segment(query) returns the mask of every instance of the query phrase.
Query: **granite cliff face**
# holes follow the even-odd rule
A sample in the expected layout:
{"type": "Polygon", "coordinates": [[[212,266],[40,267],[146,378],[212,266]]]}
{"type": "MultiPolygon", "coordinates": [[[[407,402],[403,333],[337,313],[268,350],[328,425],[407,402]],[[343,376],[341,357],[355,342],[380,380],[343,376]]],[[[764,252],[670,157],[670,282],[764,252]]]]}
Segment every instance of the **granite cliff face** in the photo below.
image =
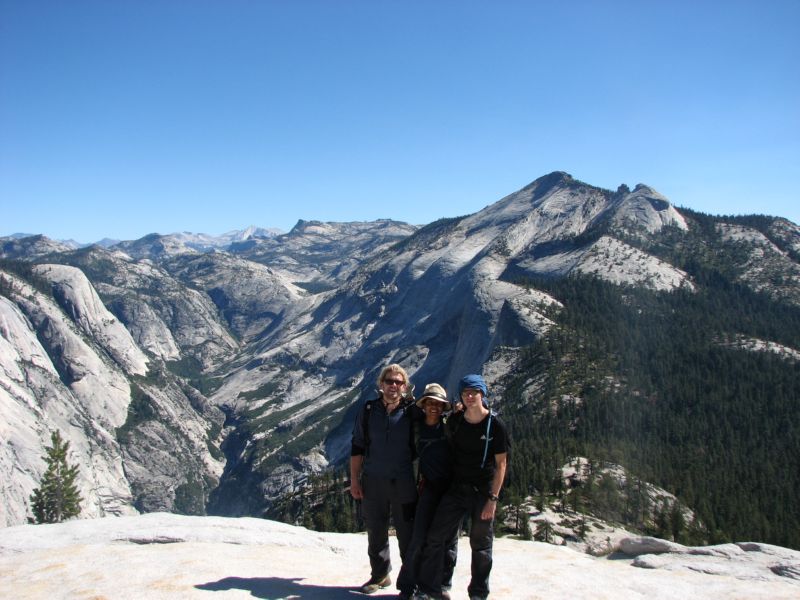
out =
{"type": "MultiPolygon", "coordinates": [[[[354,410],[372,392],[379,367],[389,362],[403,363],[418,386],[435,379],[451,389],[464,372],[483,371],[500,403],[506,374],[514,369],[522,350],[550,329],[561,304],[530,284],[540,278],[591,275],[617,284],[645,287],[660,293],[697,289],[697,283],[670,261],[666,248],[695,253],[692,244],[734,256],[734,276],[743,284],[800,304],[800,229],[786,221],[720,224],[697,234],[698,218],[678,212],[667,199],[645,185],[608,191],[579,182],[564,173],[552,173],[474,214],[418,226],[388,221],[365,223],[323,223],[303,220],[286,235],[228,235],[224,243],[196,235],[150,236],[135,241],[75,250],[40,237],[3,241],[2,258],[27,261],[0,263],[0,408],[5,416],[0,423],[0,523],[15,524],[25,521],[27,499],[43,471],[42,453],[52,428],[62,429],[83,475],[84,510],[89,516],[157,511],[261,516],[276,498],[302,484],[309,474],[346,460],[354,410]]],[[[734,340],[725,343],[753,352],[770,340],[734,340]]]]}
{"type": "Polygon", "coordinates": [[[80,489],[84,498],[83,509],[90,516],[133,513],[130,485],[124,474],[121,451],[114,432],[125,422],[130,396],[129,382],[124,371],[108,357],[102,349],[86,338],[53,300],[22,281],[7,275],[6,280],[15,290],[0,301],[0,320],[2,335],[0,404],[2,408],[2,444],[0,448],[0,466],[3,483],[3,501],[0,505],[0,516],[5,525],[24,522],[29,497],[44,470],[43,449],[51,428],[61,430],[83,472],[80,489]]]}
{"type": "Polygon", "coordinates": [[[206,402],[200,394],[147,357],[126,328],[106,308],[82,271],[70,266],[45,264],[34,267],[41,286],[52,285],[50,294],[36,288],[22,278],[3,272],[5,294],[0,299],[0,379],[0,404],[3,413],[0,464],[3,483],[0,516],[4,525],[25,522],[29,497],[44,471],[43,450],[51,430],[58,429],[70,444],[72,462],[79,465],[83,513],[88,516],[134,514],[138,510],[175,510],[202,514],[209,491],[215,487],[222,470],[221,454],[214,446],[224,417],[220,411],[206,402]]]}

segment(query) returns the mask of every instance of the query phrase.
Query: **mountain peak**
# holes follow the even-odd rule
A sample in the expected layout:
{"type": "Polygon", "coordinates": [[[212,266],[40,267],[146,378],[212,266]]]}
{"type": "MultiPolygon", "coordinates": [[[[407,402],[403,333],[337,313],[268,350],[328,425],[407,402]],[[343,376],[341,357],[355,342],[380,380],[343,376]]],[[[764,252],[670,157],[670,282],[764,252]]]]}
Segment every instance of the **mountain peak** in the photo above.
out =
{"type": "Polygon", "coordinates": [[[564,171],[554,171],[550,173],[540,177],[535,181],[543,182],[546,181],[569,183],[567,182],[575,181],[572,175],[564,171]]]}
{"type": "Polygon", "coordinates": [[[66,243],[53,240],[41,234],[38,234],[29,236],[0,238],[0,255],[4,258],[23,258],[40,257],[45,256],[51,253],[64,252],[71,250],[75,247],[66,243]]]}
{"type": "Polygon", "coordinates": [[[292,228],[289,233],[292,234],[296,234],[304,232],[307,228],[312,227],[319,226],[323,225],[323,222],[318,220],[311,220],[299,219],[296,223],[292,228]]]}
{"type": "Polygon", "coordinates": [[[635,187],[633,191],[635,193],[651,194],[655,194],[660,195],[655,189],[647,185],[642,183],[638,183],[635,187]]]}
{"type": "Polygon", "coordinates": [[[536,179],[521,190],[522,191],[527,191],[532,189],[547,190],[560,185],[566,185],[575,181],[571,174],[564,171],[554,171],[536,179]]]}

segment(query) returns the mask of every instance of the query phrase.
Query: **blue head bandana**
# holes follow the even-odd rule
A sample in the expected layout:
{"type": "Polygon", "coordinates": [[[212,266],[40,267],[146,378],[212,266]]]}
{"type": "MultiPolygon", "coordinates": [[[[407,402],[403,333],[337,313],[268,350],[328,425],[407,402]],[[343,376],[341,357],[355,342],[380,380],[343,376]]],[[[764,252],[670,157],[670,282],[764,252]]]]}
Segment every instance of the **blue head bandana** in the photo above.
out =
{"type": "Polygon", "coordinates": [[[488,389],[482,376],[477,374],[471,374],[463,377],[460,381],[458,387],[460,399],[461,392],[465,389],[476,389],[481,391],[483,404],[488,407],[488,389]]]}

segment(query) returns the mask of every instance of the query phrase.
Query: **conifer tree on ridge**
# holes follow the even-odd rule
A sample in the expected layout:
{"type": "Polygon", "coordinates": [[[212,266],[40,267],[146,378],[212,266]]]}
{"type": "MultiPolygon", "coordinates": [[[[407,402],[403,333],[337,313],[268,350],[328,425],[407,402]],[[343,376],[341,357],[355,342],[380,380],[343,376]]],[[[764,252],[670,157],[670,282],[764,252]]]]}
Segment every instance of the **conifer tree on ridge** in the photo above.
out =
{"type": "Polygon", "coordinates": [[[46,447],[46,455],[44,459],[47,464],[47,469],[40,483],[40,487],[35,489],[30,498],[36,523],[57,523],[79,515],[81,511],[80,503],[82,499],[75,483],[78,473],[78,466],[71,466],[67,461],[67,453],[69,449],[69,442],[62,439],[60,432],[56,430],[51,433],[52,446],[46,447]]]}

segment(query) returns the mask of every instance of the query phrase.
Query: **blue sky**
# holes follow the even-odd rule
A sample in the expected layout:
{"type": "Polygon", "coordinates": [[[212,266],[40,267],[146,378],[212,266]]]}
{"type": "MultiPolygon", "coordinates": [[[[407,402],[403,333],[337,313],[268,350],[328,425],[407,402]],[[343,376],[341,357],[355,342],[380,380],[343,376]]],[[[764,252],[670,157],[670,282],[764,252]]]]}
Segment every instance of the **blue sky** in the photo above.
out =
{"type": "Polygon", "coordinates": [[[474,212],[553,170],[563,170],[588,183],[607,188],[646,182],[677,205],[713,214],[771,213],[800,223],[796,182],[800,175],[800,1],[536,1],[162,0],[0,0],[0,236],[22,231],[90,243],[102,238],[135,239],[152,232],[190,231],[216,234],[253,225],[289,230],[298,220],[361,221],[388,218],[419,224],[474,212]]]}

